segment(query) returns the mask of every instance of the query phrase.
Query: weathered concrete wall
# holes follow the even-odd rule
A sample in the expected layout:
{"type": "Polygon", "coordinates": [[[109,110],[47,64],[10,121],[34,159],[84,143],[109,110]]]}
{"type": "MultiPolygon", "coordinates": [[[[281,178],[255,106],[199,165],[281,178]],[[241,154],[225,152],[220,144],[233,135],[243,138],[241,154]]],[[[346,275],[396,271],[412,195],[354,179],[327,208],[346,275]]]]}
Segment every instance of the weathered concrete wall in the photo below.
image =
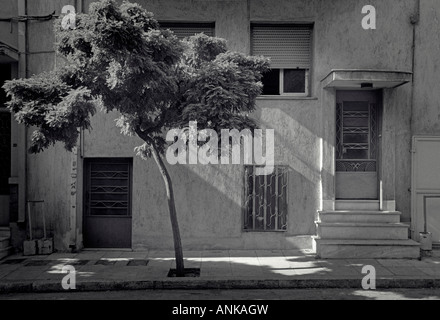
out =
{"type": "MultiPolygon", "coordinates": [[[[53,32],[54,25],[53,27],[54,20],[46,21],[40,21],[32,20],[28,22],[28,36],[29,56],[28,54],[29,72],[30,75],[39,73],[48,70],[52,70],[55,66],[56,62],[55,58],[54,43],[55,40],[53,32]]],[[[45,16],[55,12],[55,15],[60,15],[62,7],[65,5],[70,5],[74,4],[73,1],[65,0],[58,1],[48,0],[31,1],[27,0],[27,9],[28,15],[35,16],[45,16]]]]}
{"type": "MultiPolygon", "coordinates": [[[[312,98],[259,98],[256,116],[265,128],[275,128],[275,164],[290,166],[292,170],[289,177],[289,224],[287,233],[242,233],[243,166],[189,166],[169,167],[175,186],[178,215],[185,248],[276,248],[302,246],[306,243],[296,240],[293,236],[315,234],[314,218],[321,201],[321,180],[328,184],[332,184],[334,135],[325,137],[323,128],[334,126],[333,115],[334,105],[327,105],[332,93],[323,92],[320,81],[333,69],[379,69],[412,71],[412,27],[408,19],[414,11],[416,0],[387,1],[371,0],[377,11],[377,30],[363,30],[361,26],[363,1],[343,0],[282,0],[275,2],[267,0],[206,1],[146,0],[138,2],[154,13],[159,21],[216,22],[216,36],[227,38],[229,49],[250,53],[250,22],[314,22],[312,86],[312,98]],[[325,166],[322,172],[320,142],[321,137],[325,152],[322,156],[325,166]],[[330,95],[329,99],[322,96],[330,95]]],[[[141,142],[137,139],[122,136],[114,125],[115,114],[100,114],[93,119],[93,132],[84,132],[84,144],[81,151],[82,157],[133,157],[133,248],[172,248],[171,231],[163,183],[154,162],[142,160],[134,155],[133,148],[141,142]]],[[[62,146],[56,146],[43,154],[29,157],[29,197],[47,200],[47,210],[52,217],[50,223],[57,235],[57,249],[64,250],[68,247],[69,175],[69,154],[62,150],[62,146]],[[58,191],[65,186],[66,192],[58,191]]],[[[409,140],[410,136],[410,84],[385,94],[385,104],[390,141],[394,141],[394,160],[388,167],[393,173],[396,187],[389,197],[397,199],[397,209],[402,210],[405,217],[409,216],[409,198],[407,194],[410,183],[409,140]]],[[[428,76],[419,75],[422,83],[418,89],[416,101],[423,101],[424,96],[435,97],[433,82],[438,61],[432,66],[422,54],[431,50],[438,50],[438,43],[419,40],[422,68],[428,76]]],[[[51,50],[53,39],[50,23],[31,23],[30,50],[51,50]]],[[[31,74],[52,68],[54,64],[54,55],[49,53],[33,55],[30,61],[31,74]]],[[[32,2],[29,14],[46,14],[60,8],[60,4],[48,0],[32,2]]],[[[440,129],[433,122],[430,127],[422,126],[426,112],[419,112],[415,118],[415,127],[440,129]]],[[[435,28],[431,32],[429,21],[420,24],[420,35],[425,32],[436,40],[435,28]]],[[[427,6],[421,18],[434,15],[427,6]]],[[[434,99],[422,104],[439,108],[434,99]]],[[[436,0],[428,0],[431,6],[438,5],[436,0]]],[[[78,205],[78,222],[82,213],[78,205]]],[[[89,1],[84,1],[86,10],[89,1]]]]}
{"type": "Polygon", "coordinates": [[[387,186],[394,186],[394,188],[384,188],[384,201],[396,200],[396,209],[402,212],[401,222],[410,222],[411,207],[410,198],[411,176],[411,128],[410,124],[411,118],[411,86],[409,84],[398,88],[384,90],[384,112],[382,140],[383,157],[382,166],[383,180],[388,182],[387,186]]]}
{"type": "MultiPolygon", "coordinates": [[[[0,21],[0,41],[16,49],[18,48],[18,27],[17,22],[0,21]]],[[[16,0],[2,0],[1,5],[2,6],[1,11],[1,18],[10,18],[18,16],[18,6],[16,0]]]]}
{"type": "MultiPolygon", "coordinates": [[[[440,35],[438,31],[440,28],[440,2],[433,0],[422,0],[420,3],[420,19],[415,28],[415,48],[414,71],[414,90],[412,114],[412,136],[429,136],[440,137],[440,92],[439,88],[440,74],[440,35]]],[[[422,196],[426,194],[418,194],[414,184],[413,195],[412,230],[416,239],[420,238],[418,232],[423,231],[423,224],[425,221],[422,196]]],[[[433,209],[438,211],[438,207],[434,209],[434,205],[431,209],[427,208],[427,215],[433,209]]],[[[421,165],[418,161],[412,164],[416,168],[421,165]]],[[[433,168],[429,168],[425,166],[423,170],[436,170],[433,168]]],[[[419,159],[424,156],[420,155],[415,157],[419,159]]]]}
{"type": "MultiPolygon", "coordinates": [[[[329,1],[321,0],[320,5],[320,14],[315,24],[315,64],[316,80],[322,79],[330,69],[379,69],[401,71],[412,71],[412,55],[411,51],[412,43],[412,27],[410,23],[410,17],[414,12],[416,1],[371,1],[367,3],[376,7],[377,19],[377,30],[364,30],[361,25],[362,16],[361,11],[366,2],[359,1],[329,1]]],[[[384,191],[384,201],[396,200],[396,209],[402,211],[404,221],[408,221],[410,214],[410,201],[408,195],[408,189],[410,185],[409,123],[410,113],[410,100],[411,88],[409,84],[395,90],[385,90],[384,96],[383,127],[383,152],[384,160],[382,164],[383,179],[386,184],[384,191]]],[[[329,105],[321,105],[323,114],[322,121],[332,121],[324,127],[333,125],[333,107],[328,112],[329,105]]],[[[330,150],[328,146],[334,146],[334,135],[323,135],[325,150],[330,150]]],[[[326,177],[331,169],[329,164],[323,174],[324,181],[333,182],[332,177],[326,177]]]]}
{"type": "MultiPolygon", "coordinates": [[[[68,250],[70,243],[70,221],[69,217],[70,199],[70,188],[69,184],[70,164],[70,155],[64,148],[62,144],[57,144],[56,146],[48,149],[42,153],[37,155],[28,155],[28,187],[27,192],[28,196],[28,200],[44,200],[44,204],[36,204],[32,214],[35,219],[32,221],[35,229],[42,230],[42,218],[43,210],[46,217],[47,229],[49,235],[54,236],[55,246],[58,250],[68,250]]],[[[43,237],[40,231],[39,236],[43,237]]]]}
{"type": "MultiPolygon", "coordinates": [[[[18,174],[27,176],[27,186],[19,186],[26,191],[26,200],[45,200],[44,205],[38,204],[31,208],[34,227],[42,231],[41,214],[45,213],[47,220],[47,228],[50,236],[54,236],[55,246],[58,250],[68,250],[70,243],[69,197],[70,190],[69,185],[69,163],[70,155],[64,150],[62,145],[57,145],[38,155],[23,154],[26,164],[20,167],[18,174]]],[[[53,26],[53,21],[40,21],[33,20],[28,21],[27,34],[22,34],[27,44],[27,65],[19,65],[21,75],[28,74],[29,76],[53,69],[55,65],[53,26]]],[[[23,5],[26,10],[26,14],[32,16],[46,16],[54,12],[59,14],[63,5],[71,3],[66,1],[27,1],[23,5]]],[[[26,229],[23,224],[12,224],[13,246],[19,249],[25,236],[26,229]]],[[[19,14],[17,6],[18,1],[9,1],[9,5],[2,6],[2,17],[17,17],[19,14]],[[11,12],[6,13],[9,9],[11,12]]],[[[13,46],[18,47],[17,23],[12,23],[12,31],[9,35],[13,46]]],[[[0,31],[0,41],[8,42],[9,37],[3,33],[11,30],[2,24],[0,31]]],[[[18,141],[17,148],[27,148],[23,141],[18,141]]],[[[29,142],[33,130],[29,129],[26,134],[29,142]]],[[[36,236],[43,236],[40,231],[36,236]]],[[[25,51],[24,47],[20,50],[25,51]]]]}
{"type": "Polygon", "coordinates": [[[413,135],[440,135],[440,92],[439,88],[440,72],[440,33],[437,31],[440,30],[440,2],[433,0],[421,0],[420,17],[420,21],[416,28],[416,46],[414,92],[413,127],[413,135]]]}
{"type": "MultiPolygon", "coordinates": [[[[139,1],[154,14],[159,21],[216,21],[216,36],[227,38],[230,49],[250,53],[249,22],[275,22],[298,21],[315,23],[312,99],[286,98],[282,99],[262,98],[258,101],[258,110],[255,115],[265,128],[275,128],[275,164],[290,165],[289,228],[287,235],[247,234],[241,231],[241,212],[243,192],[243,169],[239,166],[183,166],[170,168],[175,185],[178,208],[184,244],[194,247],[203,244],[210,247],[253,247],[288,246],[287,236],[314,234],[314,219],[320,200],[320,158],[319,141],[322,123],[331,119],[320,116],[324,108],[329,108],[320,101],[320,80],[326,76],[331,69],[343,68],[403,70],[411,70],[411,27],[408,16],[413,12],[414,0],[402,1],[396,6],[380,1],[374,1],[378,14],[378,31],[364,31],[361,26],[363,1],[278,1],[275,6],[273,1],[253,0],[248,3],[243,1],[139,1]]],[[[134,190],[133,199],[142,198],[142,203],[134,201],[133,216],[133,246],[171,246],[170,229],[162,182],[153,162],[134,160],[134,190]]],[[[130,156],[135,143],[119,136],[116,129],[109,131],[114,122],[110,121],[96,121],[92,135],[86,137],[84,156],[130,156]],[[105,125],[106,134],[104,138],[98,134],[105,125]],[[118,147],[113,149],[106,147],[112,144],[118,147]]],[[[401,111],[390,106],[389,116],[393,117],[401,111]]],[[[323,137],[325,143],[334,144],[333,137],[323,137]]],[[[408,106],[406,99],[399,100],[395,103],[408,106]]],[[[410,88],[399,89],[407,97],[410,88]]],[[[391,170],[398,170],[393,162],[391,170]]],[[[406,181],[401,184],[407,189],[406,181]]],[[[408,128],[406,121],[402,127],[408,128]]]]}
{"type": "Polygon", "coordinates": [[[362,1],[338,0],[334,1],[320,0],[320,14],[316,22],[316,72],[321,69],[325,72],[328,65],[332,68],[381,69],[411,71],[411,26],[408,19],[414,10],[414,0],[395,1],[383,1],[377,0],[367,2],[376,8],[377,18],[377,30],[364,30],[361,25],[361,21],[364,16],[361,12],[362,8],[366,3],[362,1]]]}

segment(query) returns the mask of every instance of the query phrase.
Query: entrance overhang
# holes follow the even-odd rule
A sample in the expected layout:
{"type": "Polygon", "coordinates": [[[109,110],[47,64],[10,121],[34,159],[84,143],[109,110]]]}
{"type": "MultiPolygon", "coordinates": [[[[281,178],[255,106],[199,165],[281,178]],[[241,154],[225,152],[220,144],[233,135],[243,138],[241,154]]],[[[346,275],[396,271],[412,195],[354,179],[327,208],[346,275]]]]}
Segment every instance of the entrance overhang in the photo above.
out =
{"type": "Polygon", "coordinates": [[[4,43],[0,42],[0,63],[9,63],[16,62],[20,59],[19,58],[18,50],[4,43]]]}
{"type": "Polygon", "coordinates": [[[395,88],[405,84],[411,82],[412,78],[412,73],[410,72],[379,70],[370,70],[348,69],[336,69],[338,70],[333,70],[321,81],[323,84],[323,88],[334,88],[344,90],[371,90],[391,88],[395,88]]]}

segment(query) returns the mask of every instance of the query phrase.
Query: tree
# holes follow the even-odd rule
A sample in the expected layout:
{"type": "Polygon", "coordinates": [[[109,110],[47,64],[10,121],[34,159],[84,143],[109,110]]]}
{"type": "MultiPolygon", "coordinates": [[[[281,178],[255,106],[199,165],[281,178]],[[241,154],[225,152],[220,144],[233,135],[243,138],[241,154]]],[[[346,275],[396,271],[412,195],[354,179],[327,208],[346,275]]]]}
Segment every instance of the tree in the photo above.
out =
{"type": "Polygon", "coordinates": [[[64,143],[66,149],[71,150],[76,144],[80,129],[90,129],[90,119],[98,109],[105,111],[119,111],[117,125],[125,135],[140,137],[144,143],[136,148],[137,154],[146,159],[153,157],[164,180],[174,240],[177,276],[185,276],[181,241],[171,179],[164,162],[163,156],[168,143],[164,137],[167,130],[186,127],[190,121],[196,121],[202,126],[220,133],[221,129],[254,129],[258,126],[247,114],[255,110],[255,101],[262,89],[261,76],[270,66],[264,57],[252,57],[227,50],[225,40],[200,34],[181,41],[169,30],[161,29],[153,15],[137,4],[125,1],[119,6],[112,0],[103,0],[91,4],[89,13],[76,15],[76,28],[62,29],[62,17],[55,21],[56,50],[67,62],[56,70],[40,74],[27,79],[18,79],[7,82],[4,87],[10,99],[8,106],[19,123],[37,128],[32,134],[30,152],[38,153],[59,141],[64,143]]]}

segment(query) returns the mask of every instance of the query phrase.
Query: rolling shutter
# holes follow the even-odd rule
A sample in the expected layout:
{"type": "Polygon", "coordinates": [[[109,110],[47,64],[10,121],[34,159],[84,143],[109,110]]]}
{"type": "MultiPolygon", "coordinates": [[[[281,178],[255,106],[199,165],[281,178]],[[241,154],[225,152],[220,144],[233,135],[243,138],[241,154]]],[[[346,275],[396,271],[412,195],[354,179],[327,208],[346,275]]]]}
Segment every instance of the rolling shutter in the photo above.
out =
{"type": "Polygon", "coordinates": [[[271,58],[271,67],[275,69],[299,68],[308,70],[311,66],[311,45],[312,29],[310,25],[270,25],[258,26],[252,26],[252,55],[262,55],[271,58]]]}
{"type": "Polygon", "coordinates": [[[161,23],[160,26],[165,29],[169,29],[173,31],[176,36],[181,39],[192,36],[199,33],[204,33],[205,35],[213,37],[214,35],[214,31],[215,27],[213,23],[161,23]]]}

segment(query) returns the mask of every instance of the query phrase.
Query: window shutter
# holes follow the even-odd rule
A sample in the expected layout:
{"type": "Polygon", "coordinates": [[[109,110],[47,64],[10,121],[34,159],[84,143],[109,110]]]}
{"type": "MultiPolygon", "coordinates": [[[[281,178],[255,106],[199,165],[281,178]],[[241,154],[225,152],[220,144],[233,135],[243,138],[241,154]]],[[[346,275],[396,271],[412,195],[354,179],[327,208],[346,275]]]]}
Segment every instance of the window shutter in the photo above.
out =
{"type": "Polygon", "coordinates": [[[160,23],[161,27],[165,29],[169,29],[173,31],[176,36],[181,39],[195,35],[195,34],[204,33],[205,35],[213,37],[214,35],[214,24],[210,23],[160,23]]]}
{"type": "Polygon", "coordinates": [[[267,25],[263,26],[253,26],[252,31],[252,55],[262,55],[271,58],[271,67],[275,69],[291,69],[295,68],[310,69],[311,65],[311,44],[312,30],[311,26],[303,25],[274,25],[270,26],[267,25]]]}

